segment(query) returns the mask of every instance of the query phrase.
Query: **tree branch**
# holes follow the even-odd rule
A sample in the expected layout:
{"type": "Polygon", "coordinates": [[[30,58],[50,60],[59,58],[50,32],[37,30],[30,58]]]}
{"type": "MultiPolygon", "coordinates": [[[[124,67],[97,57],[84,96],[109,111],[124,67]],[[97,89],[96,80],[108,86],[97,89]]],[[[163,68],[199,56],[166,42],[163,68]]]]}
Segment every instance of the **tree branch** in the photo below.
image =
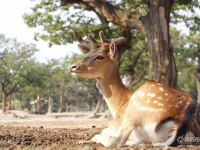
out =
{"type": "Polygon", "coordinates": [[[118,46],[119,55],[119,59],[121,56],[126,50],[131,48],[131,37],[132,39],[131,34],[131,30],[130,29],[128,30],[124,30],[123,33],[123,38],[124,36],[127,40],[128,41],[123,44],[118,46]]]}
{"type": "Polygon", "coordinates": [[[9,95],[17,91],[18,90],[17,85],[18,87],[18,83],[15,83],[12,88],[11,88],[9,92],[6,93],[6,95],[9,95]]]}
{"type": "Polygon", "coordinates": [[[144,73],[131,82],[131,85],[132,87],[139,83],[141,80],[145,79],[145,77],[146,73],[144,73]]]}
{"type": "Polygon", "coordinates": [[[145,48],[141,50],[136,57],[134,62],[133,65],[134,66],[136,66],[137,65],[139,60],[140,60],[141,55],[144,53],[145,49],[145,48]]]}
{"type": "Polygon", "coordinates": [[[125,29],[130,29],[135,28],[143,32],[144,34],[144,25],[140,16],[134,15],[133,13],[123,10],[118,7],[111,4],[105,0],[61,0],[61,6],[63,6],[69,4],[78,3],[86,5],[88,8],[96,12],[104,18],[109,22],[113,22],[112,23],[120,26],[125,29]]]}

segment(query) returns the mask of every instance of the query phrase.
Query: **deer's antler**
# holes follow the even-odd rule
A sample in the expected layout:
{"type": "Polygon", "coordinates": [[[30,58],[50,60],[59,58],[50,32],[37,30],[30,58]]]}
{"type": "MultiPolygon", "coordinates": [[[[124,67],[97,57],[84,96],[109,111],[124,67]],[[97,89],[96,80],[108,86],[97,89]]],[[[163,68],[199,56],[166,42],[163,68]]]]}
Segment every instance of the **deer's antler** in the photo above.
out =
{"type": "Polygon", "coordinates": [[[92,33],[90,33],[89,32],[88,37],[92,44],[92,47],[95,48],[99,47],[99,43],[97,41],[94,37],[92,33]]]}
{"type": "Polygon", "coordinates": [[[100,42],[103,43],[111,43],[111,41],[106,38],[103,31],[101,31],[99,32],[100,42]]]}
{"type": "Polygon", "coordinates": [[[99,37],[100,41],[97,41],[94,37],[92,33],[89,33],[88,36],[89,41],[90,39],[91,44],[91,48],[85,43],[87,42],[80,42],[79,46],[78,44],[79,48],[84,52],[82,53],[87,53],[88,51],[97,49],[98,47],[102,47],[100,46],[107,43],[107,44],[111,44],[109,43],[113,42],[118,46],[119,46],[125,43],[126,41],[127,43],[127,39],[123,37],[120,37],[115,39],[111,39],[111,40],[106,38],[104,32],[102,31],[99,32],[99,37]]]}
{"type": "Polygon", "coordinates": [[[91,42],[93,47],[96,48],[100,46],[102,44],[107,43],[111,43],[112,40],[116,45],[120,45],[126,42],[128,40],[126,38],[122,37],[121,37],[114,39],[110,40],[106,38],[104,33],[105,32],[101,31],[99,33],[100,42],[97,42],[97,41],[94,37],[92,33],[90,33],[88,34],[88,38],[89,38],[91,42]]]}

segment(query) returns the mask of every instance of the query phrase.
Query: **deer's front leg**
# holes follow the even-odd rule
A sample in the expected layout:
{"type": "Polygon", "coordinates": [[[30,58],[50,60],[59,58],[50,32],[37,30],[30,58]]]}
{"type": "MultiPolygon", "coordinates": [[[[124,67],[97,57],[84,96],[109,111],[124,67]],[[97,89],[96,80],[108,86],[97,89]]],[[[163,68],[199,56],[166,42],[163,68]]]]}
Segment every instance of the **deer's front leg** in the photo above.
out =
{"type": "Polygon", "coordinates": [[[107,147],[109,147],[116,144],[115,143],[115,142],[118,136],[118,130],[111,127],[109,127],[104,129],[103,129],[101,133],[94,136],[91,140],[92,141],[103,145],[107,147]]]}
{"type": "Polygon", "coordinates": [[[114,128],[108,128],[104,129],[101,133],[94,136],[91,140],[94,142],[99,143],[107,147],[114,146],[124,146],[130,134],[134,128],[135,127],[129,124],[123,124],[119,127],[121,128],[112,129],[114,128]]]}
{"type": "Polygon", "coordinates": [[[126,126],[122,127],[119,131],[119,134],[116,140],[116,146],[121,147],[121,146],[125,146],[128,139],[132,131],[134,130],[134,126],[128,125],[130,126],[126,126]]]}

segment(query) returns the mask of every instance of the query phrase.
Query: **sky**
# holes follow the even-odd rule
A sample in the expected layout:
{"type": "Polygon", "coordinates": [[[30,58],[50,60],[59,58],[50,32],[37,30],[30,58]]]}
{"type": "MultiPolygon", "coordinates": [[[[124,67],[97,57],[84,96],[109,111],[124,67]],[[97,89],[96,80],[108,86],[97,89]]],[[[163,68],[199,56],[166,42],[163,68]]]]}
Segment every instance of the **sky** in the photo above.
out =
{"type": "Polygon", "coordinates": [[[53,59],[57,59],[65,57],[65,56],[75,52],[76,53],[78,52],[78,48],[76,44],[68,44],[64,46],[59,46],[55,45],[50,48],[48,47],[48,43],[43,41],[36,41],[33,39],[34,35],[34,29],[28,27],[23,20],[22,16],[25,12],[29,12],[32,5],[33,7],[34,3],[34,2],[30,0],[0,0],[0,33],[5,35],[8,38],[16,38],[19,42],[34,43],[35,43],[37,47],[39,50],[39,52],[37,52],[35,58],[36,56],[37,61],[42,62],[48,62],[48,60],[53,59]]]}

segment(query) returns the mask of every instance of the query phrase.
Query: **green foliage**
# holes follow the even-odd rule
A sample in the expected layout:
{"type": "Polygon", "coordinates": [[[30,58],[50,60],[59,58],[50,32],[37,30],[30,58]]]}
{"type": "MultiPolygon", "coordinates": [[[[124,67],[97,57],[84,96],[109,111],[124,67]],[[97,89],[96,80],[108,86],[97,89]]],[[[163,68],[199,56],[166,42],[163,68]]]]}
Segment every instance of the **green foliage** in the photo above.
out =
{"type": "Polygon", "coordinates": [[[56,60],[50,60],[47,64],[36,62],[34,58],[34,54],[37,50],[34,45],[21,43],[18,42],[14,39],[7,39],[4,35],[0,35],[0,45],[1,49],[0,66],[0,92],[2,92],[7,96],[12,96],[12,107],[17,108],[15,109],[24,108],[29,109],[35,106],[30,104],[34,104],[37,96],[39,95],[42,101],[41,107],[47,108],[47,101],[48,97],[52,97],[54,107],[54,111],[57,111],[59,106],[60,90],[62,86],[64,91],[63,104],[63,108],[66,103],[81,108],[86,106],[89,111],[92,107],[92,103],[97,101],[98,97],[100,96],[98,92],[95,88],[95,83],[91,80],[85,80],[78,78],[73,78],[69,73],[68,69],[70,65],[82,57],[83,56],[77,55],[71,56],[64,59],[56,60]]]}
{"type": "MultiPolygon", "coordinates": [[[[38,31],[35,35],[35,39],[37,40],[41,39],[50,43],[50,45],[55,44],[65,44],[69,42],[73,42],[74,38],[73,37],[74,33],[79,37],[84,37],[90,32],[94,33],[95,37],[97,37],[100,30],[104,30],[108,38],[112,37],[117,37],[122,35],[122,31],[119,32],[121,29],[112,24],[110,24],[101,17],[84,6],[75,4],[63,7],[59,7],[60,0],[42,0],[36,4],[32,9],[31,13],[24,13],[24,19],[29,27],[33,27],[38,29],[38,31]]],[[[142,15],[146,14],[146,4],[142,4],[139,0],[132,2],[128,0],[126,1],[122,1],[119,3],[116,1],[111,1],[115,4],[127,10],[138,12],[138,14],[142,15]]]]}
{"type": "Polygon", "coordinates": [[[30,66],[34,60],[33,55],[37,50],[34,45],[30,44],[26,44],[17,42],[15,39],[6,39],[5,36],[1,35],[0,45],[1,49],[0,66],[0,86],[5,95],[9,95],[17,91],[22,88],[28,84],[30,80],[28,80],[28,75],[30,71],[30,66]]]}
{"type": "Polygon", "coordinates": [[[176,0],[174,3],[172,13],[171,22],[174,24],[180,23],[184,24],[191,30],[195,31],[199,31],[200,29],[200,16],[199,18],[200,5],[199,0],[176,0]]]}
{"type": "Polygon", "coordinates": [[[137,32],[135,32],[135,34],[132,38],[131,42],[132,48],[124,52],[120,61],[120,70],[122,75],[128,79],[128,84],[129,88],[134,88],[135,90],[138,86],[139,85],[144,82],[145,77],[148,73],[148,58],[149,58],[147,49],[144,42],[144,38],[143,35],[142,35],[137,32]]]}
{"type": "MultiPolygon", "coordinates": [[[[85,38],[89,32],[94,33],[95,38],[98,38],[98,34],[100,30],[103,30],[108,38],[115,38],[123,35],[124,31],[123,29],[106,21],[102,17],[88,9],[86,6],[79,4],[68,5],[64,7],[60,7],[60,0],[42,0],[34,2],[35,4],[30,13],[24,14],[24,19],[29,27],[36,28],[35,39],[47,41],[49,45],[56,44],[60,45],[62,44],[71,43],[75,40],[79,40],[81,37],[85,38]]],[[[59,97],[59,87],[63,85],[65,90],[64,97],[64,101],[73,105],[80,104],[79,106],[91,107],[92,103],[97,100],[100,95],[95,88],[95,84],[93,80],[87,80],[79,78],[72,78],[67,71],[68,66],[82,57],[78,55],[75,55],[71,57],[67,57],[63,60],[53,60],[45,64],[38,63],[31,61],[25,75],[20,75],[26,83],[26,86],[18,92],[22,99],[26,99],[26,101],[33,100],[35,96],[39,93],[41,97],[47,99],[50,95],[54,100],[55,106],[57,106],[59,97]]],[[[181,35],[177,30],[173,29],[171,31],[171,38],[178,70],[178,86],[187,91],[195,88],[195,80],[192,73],[194,73],[197,66],[196,58],[199,45],[199,33],[193,31],[200,31],[200,21],[197,13],[200,9],[198,0],[175,0],[174,3],[170,19],[172,24],[185,23],[187,27],[189,27],[191,32],[189,36],[181,35]]],[[[148,69],[148,58],[149,58],[144,38],[141,34],[134,30],[130,30],[131,48],[123,53],[120,62],[120,69],[123,79],[129,83],[127,83],[130,88],[136,87],[142,83],[146,77],[148,69]]],[[[133,1],[129,0],[110,0],[111,3],[123,9],[141,16],[148,14],[148,5],[146,0],[137,0],[133,1]]],[[[6,53],[1,53],[0,59],[7,57],[6,53]]],[[[5,78],[10,75],[5,69],[5,78]]],[[[1,34],[0,38],[0,42],[2,41],[3,37],[1,34]]],[[[11,61],[11,58],[5,58],[7,59],[11,61]]],[[[14,66],[15,69],[18,66],[14,66]]]]}
{"type": "MultiPolygon", "coordinates": [[[[59,7],[60,0],[42,0],[37,2],[30,13],[24,14],[24,19],[27,24],[31,27],[39,28],[39,29],[35,36],[37,40],[41,39],[46,41],[50,43],[50,45],[55,44],[65,44],[69,42],[80,39],[80,37],[86,37],[88,33],[93,32],[96,39],[100,30],[103,30],[108,38],[112,38],[122,36],[125,31],[120,27],[108,22],[103,18],[83,5],[81,4],[70,4],[63,7],[59,7]]],[[[121,72],[129,81],[129,86],[132,87],[136,83],[135,81],[139,78],[144,79],[145,76],[148,69],[148,53],[146,50],[145,44],[144,37],[135,30],[131,30],[130,33],[131,44],[131,48],[122,55],[120,66],[121,64],[121,72]]],[[[185,23],[190,30],[194,30],[198,31],[200,26],[199,22],[199,18],[197,13],[199,10],[199,5],[198,0],[175,0],[171,14],[171,18],[170,19],[172,24],[180,23],[185,23]]],[[[143,16],[148,13],[148,1],[144,0],[137,0],[133,1],[129,0],[110,0],[111,3],[123,9],[138,15],[143,16]]]]}
{"type": "MultiPolygon", "coordinates": [[[[50,43],[50,44],[65,44],[69,42],[73,42],[74,39],[72,38],[74,33],[80,37],[86,36],[89,32],[93,32],[96,36],[100,30],[108,32],[108,37],[115,37],[113,31],[116,27],[115,25],[111,24],[108,25],[108,22],[103,18],[83,5],[79,4],[68,5],[60,8],[60,0],[43,0],[35,2],[35,5],[30,13],[24,13],[24,19],[28,26],[33,27],[38,29],[35,35],[35,39],[37,40],[41,39],[50,43]]],[[[175,0],[173,7],[171,21],[176,24],[178,22],[185,22],[186,25],[192,29],[198,29],[200,21],[197,13],[200,9],[198,0],[175,0]]],[[[135,14],[142,16],[146,15],[148,11],[147,2],[146,0],[134,0],[136,1],[128,0],[111,0],[110,2],[114,5],[118,6],[123,9],[134,13],[135,14]]],[[[117,36],[121,36],[121,33],[118,33],[117,36]]]]}
{"type": "Polygon", "coordinates": [[[197,62],[198,50],[200,46],[200,37],[198,32],[195,32],[195,35],[192,31],[189,36],[181,35],[179,31],[178,31],[174,28],[172,28],[171,31],[172,40],[172,44],[174,49],[176,62],[178,71],[178,86],[186,91],[190,92],[194,92],[194,91],[196,88],[196,79],[195,75],[197,67],[197,62]]]}
{"type": "MultiPolygon", "coordinates": [[[[87,109],[91,109],[92,105],[92,103],[96,103],[100,96],[99,92],[98,91],[95,87],[95,81],[93,80],[76,77],[69,75],[69,81],[65,87],[65,96],[69,104],[73,103],[72,104],[77,102],[78,100],[80,104],[79,107],[85,106],[90,107],[87,109]]],[[[69,68],[70,65],[76,62],[81,59],[82,56],[76,54],[70,57],[66,57],[63,61],[67,68],[69,68]]]]}

